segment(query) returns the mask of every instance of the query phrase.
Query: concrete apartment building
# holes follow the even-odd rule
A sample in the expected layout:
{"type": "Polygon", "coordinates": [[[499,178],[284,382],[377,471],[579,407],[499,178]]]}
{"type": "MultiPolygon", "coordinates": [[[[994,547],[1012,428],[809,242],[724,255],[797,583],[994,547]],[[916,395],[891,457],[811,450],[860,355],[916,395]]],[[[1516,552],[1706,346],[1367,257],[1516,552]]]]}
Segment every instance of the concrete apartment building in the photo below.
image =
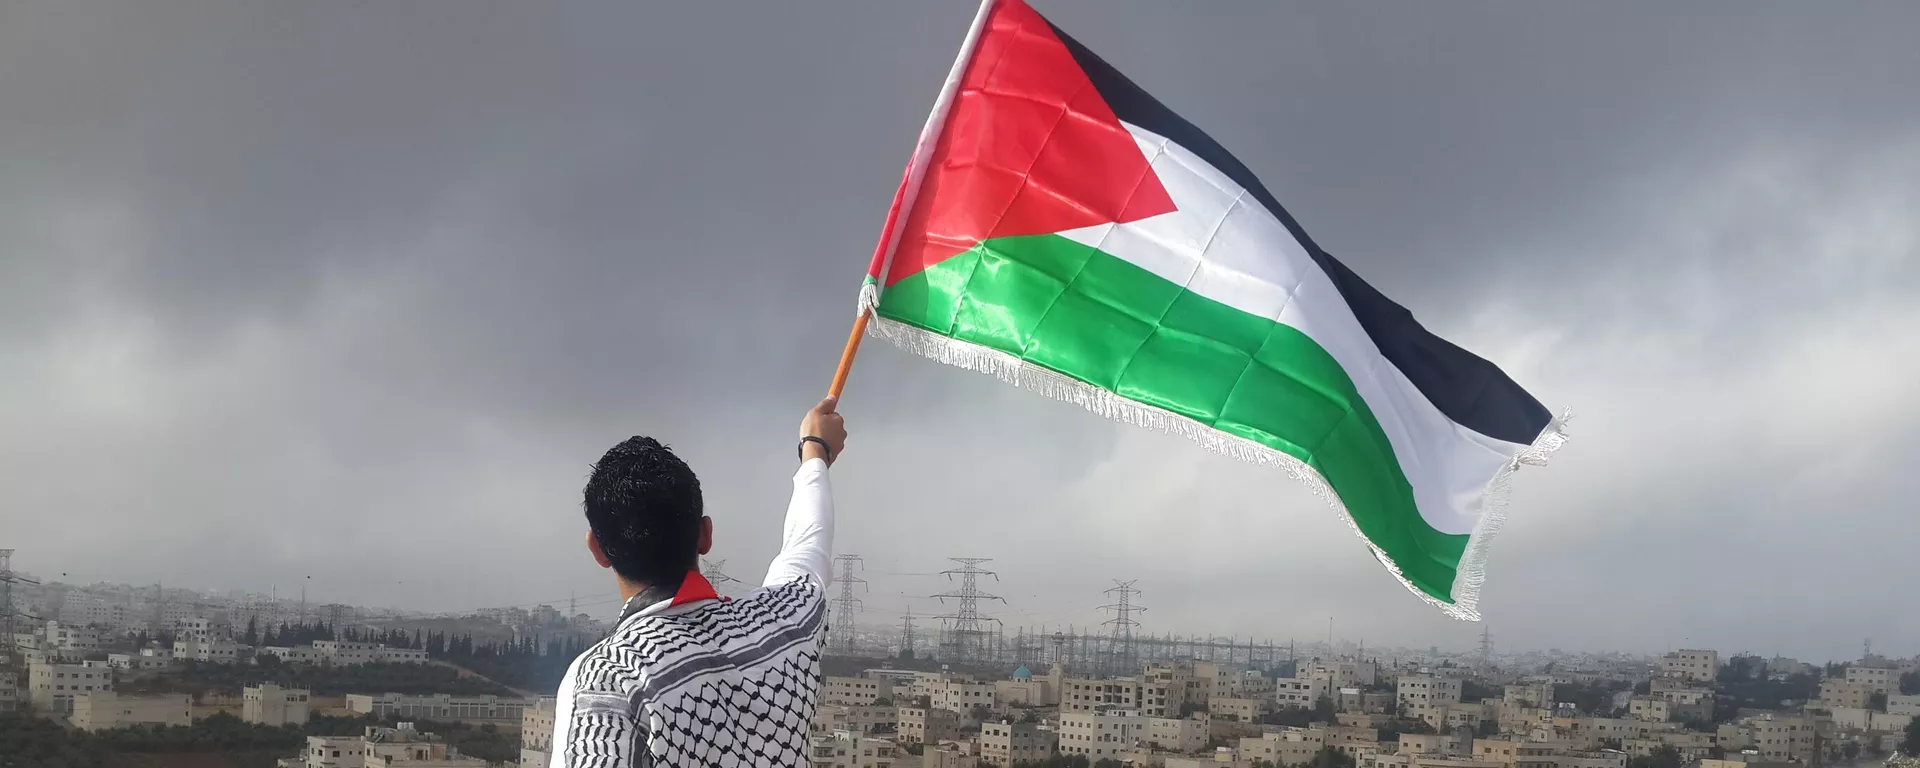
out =
{"type": "Polygon", "coordinates": [[[301,756],[300,765],[304,768],[361,768],[365,765],[364,750],[364,736],[327,737],[309,736],[301,756]]]}
{"type": "Polygon", "coordinates": [[[1866,686],[1874,693],[1889,694],[1898,693],[1898,684],[1901,673],[1899,669],[1891,666],[1871,666],[1860,664],[1854,664],[1846,669],[1845,680],[1850,683],[1858,683],[1866,686]]]}
{"type": "Polygon", "coordinates": [[[1245,723],[1256,723],[1260,715],[1271,709],[1271,700],[1233,697],[1216,697],[1211,700],[1207,711],[1212,718],[1229,719],[1245,723]]]}
{"type": "Polygon", "coordinates": [[[70,721],[76,728],[89,732],[146,725],[171,726],[191,726],[192,700],[188,694],[169,694],[138,696],[121,696],[113,692],[96,691],[91,693],[82,693],[72,698],[70,721]]]}
{"type": "Polygon", "coordinates": [[[0,713],[12,712],[19,708],[20,696],[19,686],[14,673],[10,670],[0,669],[0,713]]]}
{"type": "Polygon", "coordinates": [[[1290,678],[1279,678],[1275,680],[1275,702],[1282,708],[1312,709],[1321,696],[1330,696],[1332,692],[1327,678],[1297,676],[1290,678]]]}
{"type": "Polygon", "coordinates": [[[1813,741],[1816,731],[1816,724],[1813,717],[1805,715],[1792,715],[1773,713],[1749,719],[1746,724],[1752,733],[1753,746],[1763,761],[1776,762],[1792,761],[1809,762],[1813,755],[1813,741]]]}
{"type": "Polygon", "coordinates": [[[883,677],[856,677],[830,676],[825,678],[825,683],[822,688],[822,703],[828,705],[842,705],[861,706],[872,705],[882,699],[892,700],[893,696],[893,680],[883,677]]]}
{"type": "Polygon", "coordinates": [[[903,752],[892,741],[861,736],[856,733],[840,731],[824,736],[814,736],[809,738],[808,767],[813,768],[890,768],[903,752]]]}
{"type": "Polygon", "coordinates": [[[84,662],[77,664],[64,664],[41,662],[28,665],[27,701],[37,708],[63,715],[71,713],[73,698],[78,694],[113,691],[112,670],[103,662],[84,662]]]}
{"type": "Polygon", "coordinates": [[[1210,734],[1209,721],[1197,716],[1188,718],[1148,718],[1147,723],[1147,742],[1164,750],[1191,751],[1201,749],[1208,743],[1210,734]]]}
{"type": "Polygon", "coordinates": [[[521,728],[521,750],[518,768],[547,768],[553,745],[557,701],[555,697],[543,697],[524,710],[521,728]]]}
{"type": "Polygon", "coordinates": [[[282,761],[281,766],[299,766],[303,768],[386,768],[390,766],[403,766],[407,768],[487,768],[488,763],[482,759],[462,756],[453,748],[434,735],[417,731],[408,723],[402,723],[396,728],[368,727],[360,736],[342,737],[308,737],[306,747],[297,761],[282,761]]]}
{"type": "Polygon", "coordinates": [[[373,663],[428,663],[427,651],[420,649],[394,648],[375,643],[336,641],[313,641],[311,646],[313,655],[317,662],[335,666],[354,666],[373,663]]]}
{"type": "Polygon", "coordinates": [[[931,708],[946,709],[969,715],[978,708],[993,709],[996,705],[996,688],[993,683],[970,680],[957,677],[926,682],[924,686],[925,694],[929,699],[931,708]]]}
{"type": "Polygon", "coordinates": [[[1554,685],[1549,681],[1531,681],[1506,685],[1503,689],[1503,701],[1509,704],[1529,708],[1551,708],[1554,703],[1554,685]]]}
{"type": "Polygon", "coordinates": [[[1326,743],[1326,731],[1321,729],[1286,728],[1278,731],[1266,733],[1259,737],[1246,737],[1239,740],[1239,754],[1242,760],[1253,761],[1264,760],[1280,765],[1296,765],[1310,761],[1326,743]]]}
{"type": "Polygon", "coordinates": [[[903,744],[928,744],[955,738],[960,730],[962,717],[959,713],[944,709],[912,707],[899,707],[896,738],[903,744]]]}
{"type": "Polygon", "coordinates": [[[1103,759],[1116,759],[1148,739],[1147,719],[1134,710],[1108,709],[1095,712],[1062,713],[1059,720],[1059,752],[1064,755],[1081,755],[1095,763],[1103,759]]]}
{"type": "Polygon", "coordinates": [[[1062,685],[1060,705],[1062,713],[1092,712],[1102,708],[1137,709],[1140,701],[1141,686],[1139,680],[1128,678],[1101,680],[1069,678],[1063,681],[1062,685]]]}
{"type": "Polygon", "coordinates": [[[1419,707],[1460,703],[1462,699],[1462,681],[1457,678],[1426,674],[1402,675],[1396,683],[1396,696],[1403,716],[1419,707]]]}
{"type": "Polygon", "coordinates": [[[1057,753],[1059,734],[1033,723],[1002,722],[983,724],[978,740],[980,761],[997,766],[1010,766],[1015,764],[1050,759],[1057,753]]]}
{"type": "Polygon", "coordinates": [[[265,656],[270,655],[278,658],[281,662],[291,664],[318,664],[323,660],[321,655],[310,645],[302,646],[264,646],[258,649],[257,655],[265,656]]]}
{"type": "Polygon", "coordinates": [[[273,684],[244,687],[242,718],[245,722],[270,726],[303,725],[310,720],[310,691],[306,689],[283,688],[273,684]]]}
{"type": "Polygon", "coordinates": [[[836,731],[846,731],[864,735],[890,735],[895,731],[899,718],[898,708],[891,705],[823,705],[817,708],[808,729],[812,735],[828,735],[836,731]]]}
{"type": "Polygon", "coordinates": [[[1872,685],[1864,681],[1828,679],[1820,684],[1819,702],[1826,708],[1863,708],[1867,707],[1874,692],[1872,685]]]}
{"type": "Polygon", "coordinates": [[[388,717],[475,723],[518,723],[523,721],[525,710],[535,702],[525,699],[492,696],[455,696],[447,694],[412,696],[394,693],[380,694],[350,694],[346,696],[346,707],[351,713],[388,717]]]}
{"type": "Polygon", "coordinates": [[[1895,715],[1920,715],[1920,693],[1911,695],[1892,695],[1888,697],[1887,713],[1895,715]]]}
{"type": "Polygon", "coordinates": [[[1653,722],[1667,722],[1673,720],[1671,704],[1665,697],[1647,696],[1635,696],[1630,700],[1629,711],[1630,716],[1635,719],[1653,722]]]}
{"type": "Polygon", "coordinates": [[[1718,652],[1713,650],[1684,649],[1663,655],[1661,668],[1664,675],[1696,682],[1710,683],[1716,680],[1720,661],[1718,652]]]}
{"type": "Polygon", "coordinates": [[[231,664],[252,658],[252,648],[230,640],[223,639],[203,640],[177,639],[172,650],[172,657],[177,660],[222,664],[231,664]]]}

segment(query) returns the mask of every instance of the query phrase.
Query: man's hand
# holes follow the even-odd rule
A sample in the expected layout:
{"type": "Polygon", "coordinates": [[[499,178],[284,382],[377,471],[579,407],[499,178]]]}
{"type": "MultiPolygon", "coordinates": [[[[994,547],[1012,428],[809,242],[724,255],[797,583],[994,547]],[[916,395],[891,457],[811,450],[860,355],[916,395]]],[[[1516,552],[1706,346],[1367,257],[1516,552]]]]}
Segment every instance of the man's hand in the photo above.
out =
{"type": "Polygon", "coordinates": [[[824,459],[829,465],[838,458],[843,449],[848,434],[842,416],[836,412],[837,398],[828,397],[815,406],[804,416],[799,428],[800,438],[813,437],[818,438],[828,444],[824,448],[817,442],[807,441],[801,442],[801,457],[803,461],[814,458],[824,459]]]}

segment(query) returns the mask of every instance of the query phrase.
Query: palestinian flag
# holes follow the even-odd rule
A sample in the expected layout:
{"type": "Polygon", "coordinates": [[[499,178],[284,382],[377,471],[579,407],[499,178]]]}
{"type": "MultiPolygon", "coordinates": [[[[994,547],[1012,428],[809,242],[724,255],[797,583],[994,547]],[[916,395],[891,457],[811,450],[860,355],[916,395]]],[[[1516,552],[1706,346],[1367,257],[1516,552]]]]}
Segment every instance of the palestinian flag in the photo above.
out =
{"type": "Polygon", "coordinates": [[[1375,555],[1411,590],[1458,618],[1473,620],[1488,540],[1499,524],[1502,481],[1523,463],[1538,463],[1564,439],[1548,410],[1489,362],[1437,337],[1315,244],[1252,173],[1226,150],[1019,0],[987,0],[969,32],[896,196],[862,295],[875,335],[942,362],[984,372],[1122,421],[1181,433],[1218,452],[1288,469],[1344,513],[1375,555]]]}

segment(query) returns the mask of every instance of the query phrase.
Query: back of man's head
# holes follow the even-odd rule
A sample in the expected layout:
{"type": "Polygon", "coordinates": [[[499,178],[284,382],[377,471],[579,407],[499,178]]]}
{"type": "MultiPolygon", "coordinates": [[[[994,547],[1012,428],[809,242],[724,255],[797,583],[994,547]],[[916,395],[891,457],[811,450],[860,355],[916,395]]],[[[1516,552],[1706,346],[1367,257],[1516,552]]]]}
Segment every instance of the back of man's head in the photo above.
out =
{"type": "Polygon", "coordinates": [[[675,584],[697,565],[704,513],[699,481],[688,465],[655,439],[636,436],[614,446],[595,464],[584,491],[584,509],[590,527],[615,572],[628,581],[652,585],[675,584]]]}

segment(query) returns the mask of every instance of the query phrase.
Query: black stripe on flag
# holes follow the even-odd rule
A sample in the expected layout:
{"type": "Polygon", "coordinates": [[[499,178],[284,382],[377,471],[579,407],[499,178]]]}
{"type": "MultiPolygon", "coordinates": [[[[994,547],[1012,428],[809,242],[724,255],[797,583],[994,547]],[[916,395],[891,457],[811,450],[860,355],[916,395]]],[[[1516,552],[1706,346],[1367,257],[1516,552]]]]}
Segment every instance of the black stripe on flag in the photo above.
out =
{"type": "Polygon", "coordinates": [[[1178,143],[1225,174],[1256,197],[1287,228],[1329,276],[1379,350],[1450,420],[1484,435],[1516,444],[1531,445],[1551,421],[1550,411],[1492,363],[1427,331],[1409,312],[1362,280],[1358,275],[1322,250],[1251,172],[1216,141],[1164,105],[1056,26],[1052,28],[1119,119],[1178,143]]]}

